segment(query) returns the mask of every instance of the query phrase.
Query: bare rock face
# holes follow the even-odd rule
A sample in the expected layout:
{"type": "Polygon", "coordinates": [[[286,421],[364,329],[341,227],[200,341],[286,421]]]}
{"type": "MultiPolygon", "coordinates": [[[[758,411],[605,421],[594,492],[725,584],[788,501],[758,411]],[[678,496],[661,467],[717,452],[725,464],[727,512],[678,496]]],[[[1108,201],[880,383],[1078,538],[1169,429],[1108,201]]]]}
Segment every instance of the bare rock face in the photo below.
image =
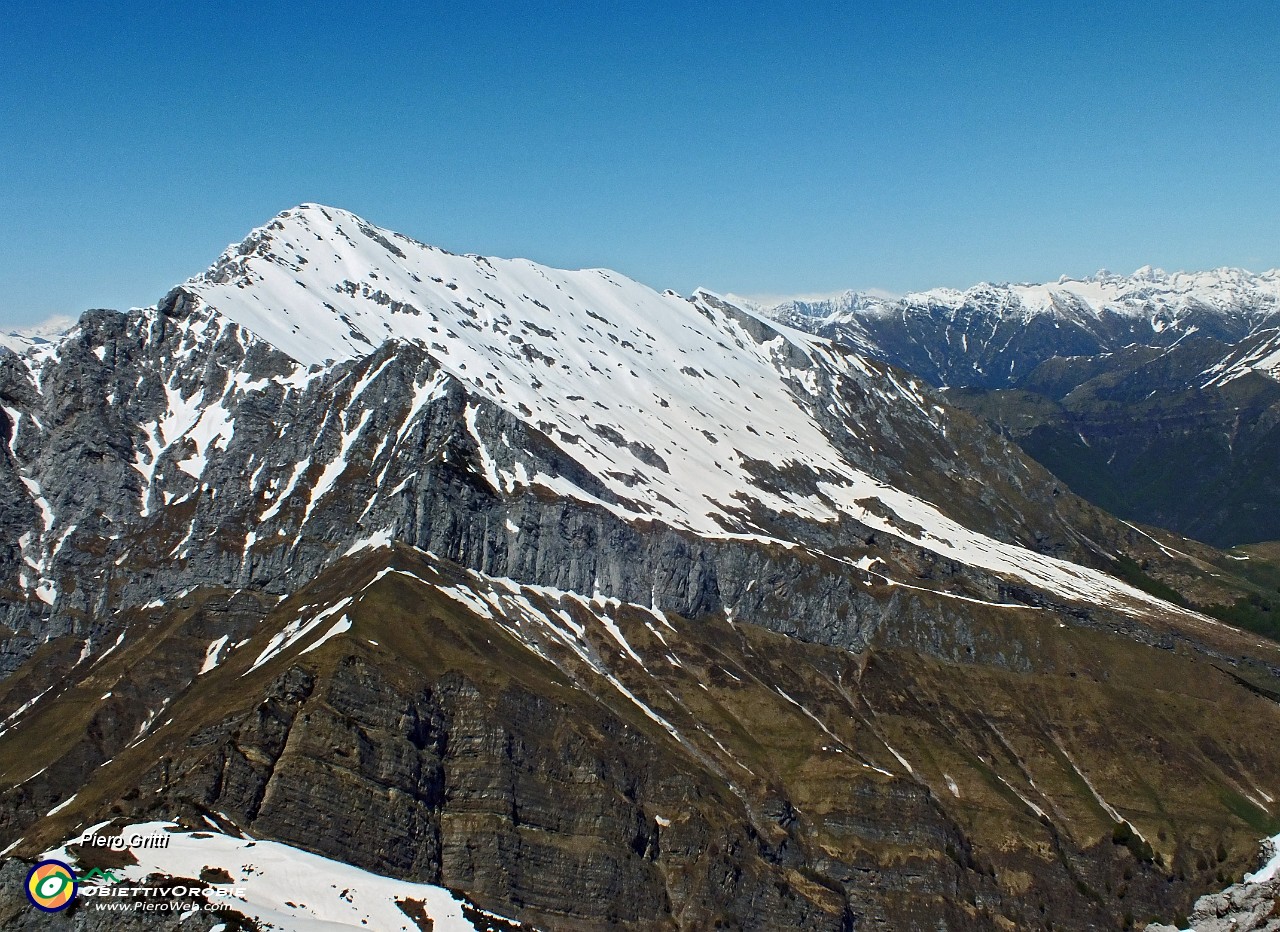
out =
{"type": "MultiPolygon", "coordinates": [[[[1189,929],[1193,932],[1280,932],[1280,881],[1274,880],[1265,883],[1233,885],[1223,892],[1207,895],[1198,899],[1189,918],[1189,929]]],[[[1179,932],[1177,926],[1154,923],[1146,927],[1148,932],[1179,932]]]]}

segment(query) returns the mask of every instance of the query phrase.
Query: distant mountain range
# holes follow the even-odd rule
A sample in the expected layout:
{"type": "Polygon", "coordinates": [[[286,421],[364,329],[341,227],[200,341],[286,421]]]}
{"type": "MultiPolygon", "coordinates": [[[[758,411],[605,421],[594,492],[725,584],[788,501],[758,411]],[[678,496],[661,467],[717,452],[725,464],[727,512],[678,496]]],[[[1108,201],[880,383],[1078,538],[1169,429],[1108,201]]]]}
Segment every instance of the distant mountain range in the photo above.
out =
{"type": "Polygon", "coordinates": [[[823,301],[787,301],[755,309],[775,319],[832,339],[907,370],[948,393],[948,399],[989,420],[1083,496],[1126,519],[1158,526],[1221,546],[1280,539],[1280,271],[1255,274],[1236,269],[1170,274],[1147,268],[1125,277],[1106,274],[1048,285],[980,285],[966,291],[936,290],[890,299],[851,292],[823,301]]]}
{"type": "MultiPolygon", "coordinates": [[[[63,336],[0,354],[0,851],[0,926],[33,930],[48,920],[14,893],[42,853],[88,869],[248,885],[250,899],[183,917],[182,932],[253,919],[286,927],[599,929],[1117,929],[1178,915],[1255,864],[1258,838],[1280,831],[1280,648],[1263,634],[1280,568],[1268,550],[1225,551],[1111,517],[918,376],[709,292],[659,293],[608,270],[559,271],[526,261],[452,255],[320,204],[282,212],[148,309],[88,312],[63,336]],[[77,838],[139,826],[181,837],[120,864],[77,838]]],[[[972,320],[972,371],[1004,365],[972,320]]],[[[117,928],[84,903],[73,919],[84,930],[117,928]]],[[[1222,367],[1222,392],[1269,377],[1222,367]]],[[[965,302],[930,310],[970,320],[965,302]]],[[[850,333],[890,316],[851,316],[850,333]]]]}
{"type": "Polygon", "coordinates": [[[0,334],[0,346],[19,353],[35,347],[47,344],[56,340],[66,333],[76,322],[74,318],[59,315],[33,326],[14,329],[0,334]]]}

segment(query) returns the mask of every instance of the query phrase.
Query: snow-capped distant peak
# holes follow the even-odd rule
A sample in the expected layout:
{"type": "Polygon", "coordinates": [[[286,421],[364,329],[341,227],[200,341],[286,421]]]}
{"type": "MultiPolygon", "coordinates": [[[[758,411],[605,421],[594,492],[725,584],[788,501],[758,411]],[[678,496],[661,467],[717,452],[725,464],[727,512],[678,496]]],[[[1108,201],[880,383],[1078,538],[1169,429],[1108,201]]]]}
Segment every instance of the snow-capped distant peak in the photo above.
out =
{"type": "Polygon", "coordinates": [[[901,296],[879,289],[866,291],[848,290],[826,294],[809,294],[780,297],[763,296],[749,297],[730,293],[725,297],[738,305],[777,320],[784,320],[790,315],[813,318],[825,318],[845,316],[869,316],[890,313],[901,296]]]}
{"type": "Polygon", "coordinates": [[[69,331],[76,323],[74,318],[64,315],[54,315],[41,323],[0,333],[0,345],[16,352],[22,353],[32,348],[55,342],[69,331]]]}
{"type": "Polygon", "coordinates": [[[1149,264],[1124,277],[1104,269],[1083,278],[1061,277],[1054,283],[980,283],[964,290],[940,288],[914,292],[896,298],[877,293],[846,292],[827,297],[801,296],[755,305],[763,313],[785,320],[791,313],[833,321],[899,313],[918,307],[952,308],[979,307],[1006,317],[1045,314],[1060,317],[1101,316],[1108,313],[1136,318],[1162,312],[1176,316],[1179,311],[1191,307],[1225,313],[1244,307],[1263,315],[1280,312],[1280,268],[1261,273],[1226,267],[1207,271],[1168,273],[1149,264]]]}

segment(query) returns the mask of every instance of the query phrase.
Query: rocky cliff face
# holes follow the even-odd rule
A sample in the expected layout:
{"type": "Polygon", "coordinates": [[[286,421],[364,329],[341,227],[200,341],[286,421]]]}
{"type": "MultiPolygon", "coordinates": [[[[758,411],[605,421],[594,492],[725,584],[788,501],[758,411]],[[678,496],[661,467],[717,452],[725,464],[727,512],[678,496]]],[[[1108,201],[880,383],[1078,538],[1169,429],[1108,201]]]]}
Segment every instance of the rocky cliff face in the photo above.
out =
{"type": "MultiPolygon", "coordinates": [[[[1185,927],[1193,932],[1277,932],[1280,928],[1280,881],[1272,880],[1264,883],[1250,884],[1235,884],[1221,892],[1204,896],[1197,901],[1185,927]]],[[[1180,932],[1177,925],[1154,923],[1146,927],[1148,932],[1180,932]]]]}
{"type": "Polygon", "coordinates": [[[660,295],[605,271],[568,272],[436,251],[332,209],[309,206],[282,215],[151,310],[89,313],[60,343],[0,357],[0,571],[3,842],[28,855],[101,818],[175,817],[288,842],[368,869],[463,890],[482,906],[553,928],[740,928],[1119,927],[1121,917],[1166,918],[1242,860],[1270,819],[1280,765],[1268,734],[1280,680],[1275,647],[1152,595],[1154,573],[1230,598],[1248,585],[1203,548],[1173,548],[1084,504],[1011,446],[901,372],[771,323],[712,294],[660,295]]]}

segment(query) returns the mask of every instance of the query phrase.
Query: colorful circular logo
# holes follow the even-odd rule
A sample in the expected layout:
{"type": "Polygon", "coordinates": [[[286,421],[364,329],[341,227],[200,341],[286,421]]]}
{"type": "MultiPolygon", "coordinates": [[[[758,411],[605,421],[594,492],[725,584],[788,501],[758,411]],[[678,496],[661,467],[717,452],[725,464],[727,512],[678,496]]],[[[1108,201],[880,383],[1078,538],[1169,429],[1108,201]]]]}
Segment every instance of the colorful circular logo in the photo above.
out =
{"type": "Polygon", "coordinates": [[[43,911],[54,912],[65,909],[75,897],[77,890],[77,882],[75,874],[69,866],[57,860],[48,860],[37,863],[29,872],[26,883],[27,895],[32,904],[43,911]]]}

